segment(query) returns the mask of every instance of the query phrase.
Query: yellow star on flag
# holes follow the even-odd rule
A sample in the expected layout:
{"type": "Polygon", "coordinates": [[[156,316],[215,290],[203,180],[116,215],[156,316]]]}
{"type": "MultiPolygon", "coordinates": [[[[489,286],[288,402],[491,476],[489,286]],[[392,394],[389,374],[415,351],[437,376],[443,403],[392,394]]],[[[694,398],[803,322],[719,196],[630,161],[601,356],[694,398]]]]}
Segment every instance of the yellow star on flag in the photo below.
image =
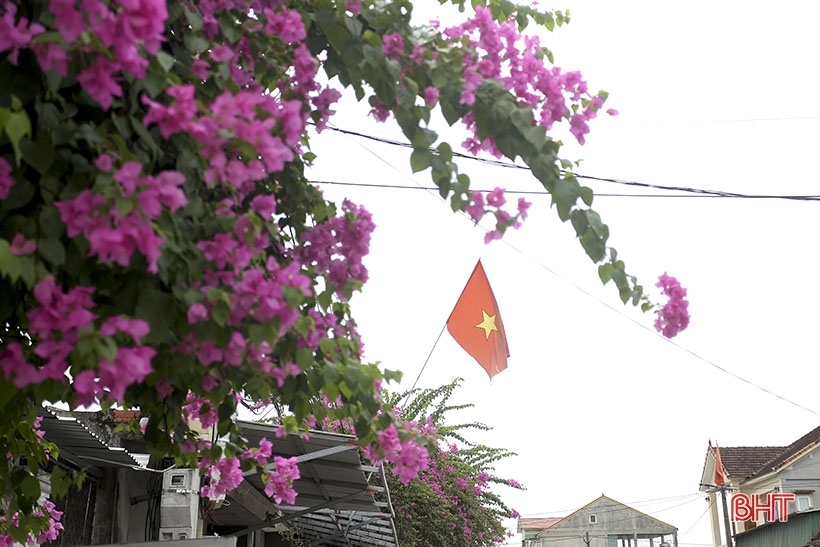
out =
{"type": "Polygon", "coordinates": [[[489,339],[490,333],[498,330],[495,324],[495,319],[496,315],[489,316],[482,308],[483,321],[479,324],[474,327],[484,329],[485,333],[486,339],[489,339]]]}

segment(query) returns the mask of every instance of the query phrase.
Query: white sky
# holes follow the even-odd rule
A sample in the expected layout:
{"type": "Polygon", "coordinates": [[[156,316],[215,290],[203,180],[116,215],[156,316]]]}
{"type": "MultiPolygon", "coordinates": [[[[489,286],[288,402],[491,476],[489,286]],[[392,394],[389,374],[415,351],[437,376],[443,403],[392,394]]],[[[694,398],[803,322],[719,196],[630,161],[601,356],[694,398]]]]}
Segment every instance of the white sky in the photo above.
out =
{"type": "MultiPolygon", "coordinates": [[[[594,206],[611,229],[611,240],[632,273],[650,288],[665,270],[689,290],[692,323],[672,344],[653,333],[653,316],[621,305],[613,286],[603,287],[569,226],[560,223],[546,196],[532,196],[535,205],[521,230],[485,247],[482,230],[424,190],[375,189],[322,185],[330,200],[348,197],[372,211],[377,227],[367,262],[371,279],[351,303],[366,344],[366,357],[405,374],[400,390],[411,387],[479,256],[483,262],[503,315],[511,352],[508,369],[489,382],[485,372],[444,332],[420,380],[419,387],[436,387],[458,376],[465,378],[457,399],[476,407],[452,418],[487,423],[495,430],[474,440],[519,453],[498,465],[497,474],[525,483],[527,491],[504,490],[505,501],[525,516],[564,516],[604,493],[679,528],[679,545],[712,545],[704,494],[696,495],[708,439],[724,445],[786,445],[818,425],[818,415],[785,402],[716,369],[709,361],[805,407],[820,412],[816,395],[820,258],[815,251],[819,203],[688,197],[597,197],[594,206]]],[[[545,37],[559,67],[582,70],[592,89],[606,89],[620,117],[595,119],[586,147],[565,146],[563,158],[584,160],[578,173],[659,185],[680,186],[756,194],[817,194],[820,135],[820,107],[817,103],[820,4],[801,1],[644,2],[565,1],[554,8],[571,10],[572,24],[545,37]]],[[[315,180],[398,185],[430,185],[429,174],[411,177],[408,150],[327,131],[312,141],[319,158],[309,176],[315,180]]],[[[540,184],[528,173],[463,160],[459,163],[478,189],[540,190],[540,184]]],[[[400,140],[395,123],[374,124],[362,106],[346,103],[332,122],[339,128],[400,140]]],[[[598,193],[649,193],[609,183],[585,182],[598,193]]],[[[449,139],[456,149],[462,137],[449,139]]]]}

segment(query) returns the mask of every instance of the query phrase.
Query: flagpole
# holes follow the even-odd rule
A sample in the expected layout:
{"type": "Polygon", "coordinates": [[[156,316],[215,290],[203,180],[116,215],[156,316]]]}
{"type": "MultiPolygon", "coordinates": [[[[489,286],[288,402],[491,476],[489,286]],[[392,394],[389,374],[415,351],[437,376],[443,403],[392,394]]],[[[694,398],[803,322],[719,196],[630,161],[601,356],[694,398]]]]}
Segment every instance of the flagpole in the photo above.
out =
{"type": "Polygon", "coordinates": [[[410,394],[416,386],[431,357],[434,350],[443,334],[447,326],[447,322],[445,322],[425,361],[413,385],[408,392],[404,402],[406,403],[408,398],[410,394]]]}

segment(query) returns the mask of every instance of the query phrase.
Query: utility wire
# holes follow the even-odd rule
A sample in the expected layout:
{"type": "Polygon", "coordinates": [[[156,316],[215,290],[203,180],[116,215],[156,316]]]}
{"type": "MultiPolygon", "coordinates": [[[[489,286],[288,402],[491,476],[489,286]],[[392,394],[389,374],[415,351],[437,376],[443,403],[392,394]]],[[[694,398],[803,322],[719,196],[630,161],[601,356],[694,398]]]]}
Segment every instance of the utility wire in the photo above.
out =
{"type": "MultiPolygon", "coordinates": [[[[628,186],[668,191],[675,191],[699,195],[703,197],[741,198],[752,199],[779,199],[797,201],[820,201],[820,195],[747,194],[743,193],[678,186],[659,185],[606,177],[601,177],[567,172],[579,179],[599,181],[628,186]]],[[[335,127],[329,125],[328,129],[347,135],[358,137],[389,145],[407,148],[413,147],[408,143],[335,127]]],[[[530,171],[528,166],[497,160],[478,157],[459,152],[453,151],[453,156],[499,167],[525,170],[530,171]]],[[[400,186],[383,185],[385,187],[408,188],[400,186]]],[[[634,196],[638,197],[659,197],[657,196],[634,196]]],[[[508,193],[526,193],[528,192],[510,192],[508,193]]],[[[547,193],[545,192],[531,192],[535,193],[547,193]]],[[[375,187],[380,185],[369,185],[375,187]]]]}
{"type": "MultiPolygon", "coordinates": [[[[506,239],[501,239],[502,243],[518,253],[555,277],[620,316],[625,318],[649,333],[660,338],[704,363],[720,371],[769,395],[814,415],[820,416],[820,413],[778,394],[751,381],[721,366],[668,338],[664,337],[636,319],[627,315],[612,305],[598,298],[579,285],[563,277],[543,263],[533,258],[523,251],[512,244],[506,239]]],[[[413,181],[417,186],[421,186],[404,172],[359,142],[364,149],[397,172],[403,177],[413,181]]],[[[382,139],[355,132],[343,130],[328,125],[330,129],[354,136],[359,136],[378,141],[387,141],[382,139]]],[[[663,189],[674,189],[674,187],[665,187],[646,185],[648,187],[663,189]]],[[[804,196],[813,200],[820,200],[820,196],[804,196]]],[[[689,189],[696,192],[709,192],[704,190],[689,189]]],[[[608,180],[612,182],[618,182],[614,179],[595,179],[599,180],[608,180]]],[[[739,194],[733,194],[732,197],[743,197],[739,194]]],[[[489,231],[486,227],[476,224],[485,230],[489,231]]],[[[402,146],[410,146],[403,143],[397,143],[402,146]]],[[[635,185],[642,185],[642,183],[629,183],[635,185]]],[[[732,193],[721,193],[728,195],[732,193]]],[[[465,213],[465,218],[469,218],[465,213]]]]}
{"type": "MultiPolygon", "coordinates": [[[[769,199],[784,199],[802,201],[820,201],[820,196],[746,195],[741,194],[733,195],[726,193],[714,193],[693,189],[691,190],[681,190],[690,193],[676,194],[644,194],[622,193],[603,193],[595,192],[595,198],[604,197],[653,198],[746,198],[769,199]]],[[[309,182],[317,184],[382,189],[413,190],[424,190],[437,192],[440,188],[432,186],[406,185],[378,183],[362,183],[325,180],[315,180],[309,182]]],[[[505,194],[522,195],[550,195],[547,190],[513,190],[505,189],[505,194]]],[[[486,189],[474,189],[481,192],[486,193],[490,191],[486,189]]],[[[656,186],[648,186],[652,188],[661,189],[656,186]]],[[[628,183],[637,185],[638,183],[628,183]]]]}

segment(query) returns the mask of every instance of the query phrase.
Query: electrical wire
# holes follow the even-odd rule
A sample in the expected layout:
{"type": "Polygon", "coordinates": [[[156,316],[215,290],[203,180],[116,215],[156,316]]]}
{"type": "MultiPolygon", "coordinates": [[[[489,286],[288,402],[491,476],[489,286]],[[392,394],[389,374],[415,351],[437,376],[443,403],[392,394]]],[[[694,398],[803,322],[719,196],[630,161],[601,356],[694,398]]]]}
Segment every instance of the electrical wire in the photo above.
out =
{"type": "MultiPolygon", "coordinates": [[[[587,175],[565,171],[579,179],[599,181],[628,186],[667,191],[678,191],[703,197],[740,198],[751,199],[778,199],[794,201],[820,201],[820,195],[790,195],[768,194],[749,194],[680,186],[658,185],[614,178],[587,175]]],[[[332,125],[328,125],[327,129],[347,135],[362,138],[389,145],[407,148],[412,148],[412,144],[336,127],[332,125]]],[[[461,152],[453,151],[453,156],[498,167],[525,170],[530,171],[528,166],[514,163],[474,156],[461,152]]],[[[510,192],[508,193],[526,193],[528,192],[510,192]]],[[[641,197],[658,197],[642,195],[641,197]]],[[[547,193],[545,192],[531,192],[535,193],[547,193]]]]}
{"type": "MultiPolygon", "coordinates": [[[[506,239],[501,239],[502,243],[553,276],[609,310],[626,319],[653,335],[663,340],[705,364],[710,366],[719,371],[782,401],[820,417],[820,412],[816,411],[755,383],[723,367],[668,338],[664,337],[636,319],[627,315],[609,303],[598,298],[579,285],[563,277],[546,265],[512,244],[506,239]]],[[[404,172],[361,143],[357,144],[395,171],[401,176],[410,180],[417,186],[421,186],[404,172]]],[[[386,141],[386,140],[346,130],[342,130],[329,126],[329,128],[348,135],[359,136],[379,141],[386,141]]],[[[438,194],[428,191],[439,203],[443,203],[438,194]]],[[[723,196],[740,197],[743,195],[720,192],[723,196]]],[[[676,187],[646,186],[659,189],[673,189],[676,187]]],[[[710,191],[694,189],[689,190],[699,193],[705,193],[710,191]]],[[[479,223],[477,225],[486,231],[490,231],[479,223]]],[[[615,183],[615,179],[595,179],[599,180],[609,180],[615,183]]],[[[466,214],[462,212],[463,217],[469,219],[466,214]]],[[[628,183],[636,185],[642,185],[642,183],[628,183]]],[[[410,146],[403,143],[398,143],[404,146],[410,146]]]]}

